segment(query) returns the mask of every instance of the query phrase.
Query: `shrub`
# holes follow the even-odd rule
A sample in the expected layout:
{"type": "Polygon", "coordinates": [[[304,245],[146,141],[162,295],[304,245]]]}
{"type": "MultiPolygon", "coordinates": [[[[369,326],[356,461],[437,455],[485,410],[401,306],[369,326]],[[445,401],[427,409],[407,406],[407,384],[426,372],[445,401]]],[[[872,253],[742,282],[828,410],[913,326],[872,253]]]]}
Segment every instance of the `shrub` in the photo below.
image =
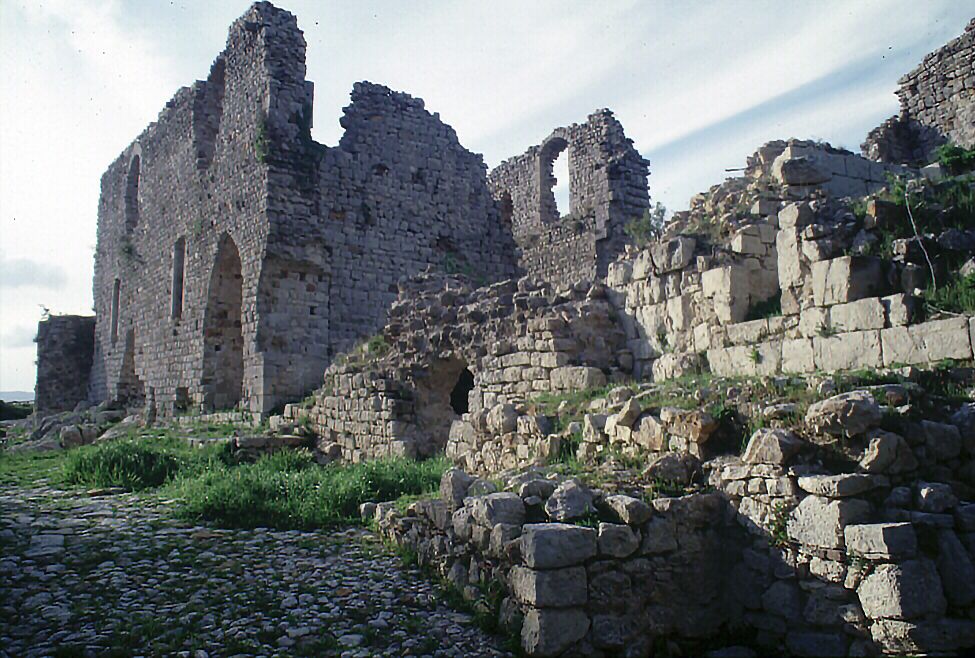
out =
{"type": "Polygon", "coordinates": [[[781,304],[781,291],[778,291],[775,295],[765,300],[756,302],[750,306],[745,319],[747,321],[766,319],[782,315],[781,304]]]}
{"type": "Polygon", "coordinates": [[[968,149],[948,143],[939,147],[936,152],[937,159],[939,163],[949,174],[956,175],[975,169],[975,149],[968,149]]]}
{"type": "Polygon", "coordinates": [[[969,274],[968,276],[955,278],[935,289],[929,288],[925,291],[924,298],[926,305],[929,309],[964,314],[975,313],[975,274],[969,274]]]}
{"type": "Polygon", "coordinates": [[[120,487],[130,490],[140,490],[158,486],[174,476],[181,469],[181,460],[171,448],[133,440],[121,440],[82,448],[68,453],[65,463],[65,478],[68,483],[97,487],[120,487]]]}

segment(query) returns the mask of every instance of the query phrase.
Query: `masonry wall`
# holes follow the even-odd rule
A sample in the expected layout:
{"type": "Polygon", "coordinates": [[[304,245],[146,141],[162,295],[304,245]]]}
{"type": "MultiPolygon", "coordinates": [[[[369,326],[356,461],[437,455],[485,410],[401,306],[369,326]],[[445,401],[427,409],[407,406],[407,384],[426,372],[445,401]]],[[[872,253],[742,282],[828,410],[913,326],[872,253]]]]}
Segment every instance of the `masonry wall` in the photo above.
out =
{"type": "Polygon", "coordinates": [[[260,1],[231,27],[226,50],[216,59],[208,79],[179,91],[150,126],[107,170],[102,180],[94,286],[97,323],[91,399],[119,399],[132,405],[155,404],[164,414],[191,408],[216,409],[238,406],[262,414],[317,387],[332,356],[381,328],[401,277],[414,275],[427,267],[460,271],[485,283],[516,273],[515,241],[500,223],[497,205],[488,191],[484,161],[461,147],[453,130],[424,109],[423,101],[368,83],[357,84],[341,122],[347,131],[338,147],[328,148],[310,139],[313,87],[305,78],[305,42],[293,15],[260,1]]]}
{"type": "Polygon", "coordinates": [[[51,316],[39,322],[36,340],[37,346],[37,377],[35,389],[35,412],[38,417],[71,410],[87,398],[87,382],[92,366],[95,318],[88,316],[51,316]]]}
{"type": "Polygon", "coordinates": [[[648,165],[625,136],[622,127],[609,110],[601,110],[589,116],[587,122],[557,129],[540,145],[502,163],[489,174],[489,184],[502,212],[502,221],[509,224],[520,249],[520,266],[528,274],[557,285],[569,286],[579,281],[594,281],[606,273],[608,263],[618,255],[628,241],[623,229],[628,222],[641,217],[649,207],[647,185],[648,165]],[[563,150],[568,152],[570,205],[568,215],[560,218],[552,190],[556,182],[552,170],[554,161],[563,150]]]}
{"type": "Polygon", "coordinates": [[[964,33],[941,48],[927,55],[919,66],[899,80],[898,95],[901,107],[900,113],[872,131],[862,146],[864,154],[874,160],[921,165],[931,162],[934,158],[934,150],[946,140],[968,148],[975,147],[975,48],[975,18],[966,27],[964,33]]]}

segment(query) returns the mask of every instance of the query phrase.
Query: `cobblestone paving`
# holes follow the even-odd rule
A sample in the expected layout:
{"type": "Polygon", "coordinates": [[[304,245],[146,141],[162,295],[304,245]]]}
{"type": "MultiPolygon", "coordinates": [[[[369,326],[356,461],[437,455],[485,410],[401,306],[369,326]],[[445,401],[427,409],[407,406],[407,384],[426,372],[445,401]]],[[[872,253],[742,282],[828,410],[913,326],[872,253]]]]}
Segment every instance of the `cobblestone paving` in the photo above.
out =
{"type": "Polygon", "coordinates": [[[43,487],[27,488],[0,487],[0,656],[145,655],[213,656],[252,655],[431,656],[504,656],[500,640],[475,628],[469,616],[446,607],[437,591],[418,571],[405,568],[364,530],[317,531],[224,530],[185,524],[168,516],[165,501],[119,493],[100,495],[69,493],[43,487]]]}

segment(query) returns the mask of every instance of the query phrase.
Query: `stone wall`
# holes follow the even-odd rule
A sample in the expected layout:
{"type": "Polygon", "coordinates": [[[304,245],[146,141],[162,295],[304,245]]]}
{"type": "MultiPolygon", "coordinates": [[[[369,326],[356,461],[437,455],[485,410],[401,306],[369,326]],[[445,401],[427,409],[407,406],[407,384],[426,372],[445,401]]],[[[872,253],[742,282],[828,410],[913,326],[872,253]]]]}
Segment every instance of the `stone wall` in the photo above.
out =
{"type": "Polygon", "coordinates": [[[77,404],[87,399],[87,381],[92,367],[95,318],[87,316],[54,315],[39,321],[36,340],[37,346],[37,378],[35,390],[35,413],[38,417],[73,410],[77,404]]]}
{"type": "MultiPolygon", "coordinates": [[[[558,293],[527,278],[474,289],[462,279],[429,274],[401,284],[399,300],[389,309],[390,320],[383,332],[334,364],[325,372],[325,385],[304,405],[286,405],[285,417],[294,423],[306,419],[320,439],[319,452],[331,453],[337,443],[344,458],[353,461],[384,455],[427,456],[445,448],[449,437],[471,436],[478,427],[496,426],[513,435],[516,428],[507,426],[516,406],[544,392],[587,389],[622,377],[631,363],[617,357],[623,341],[602,287],[584,286],[558,293]]],[[[530,463],[537,455],[525,448],[504,459],[530,463]]],[[[531,436],[548,434],[540,429],[531,436]]]]}
{"type": "Polygon", "coordinates": [[[118,399],[135,406],[150,402],[166,414],[189,408],[224,409],[239,406],[262,414],[315,388],[332,357],[382,326],[399,278],[417,273],[427,266],[462,271],[487,283],[516,273],[514,240],[501,225],[498,208],[488,189],[484,161],[460,146],[452,129],[424,109],[422,101],[367,82],[356,85],[342,121],[346,131],[338,147],[328,148],[310,139],[313,87],[305,78],[305,42],[293,15],[260,1],[231,27],[226,50],[216,59],[208,79],[178,92],[153,122],[103,175],[94,286],[97,317],[95,363],[91,385],[92,400],[118,399]]]}
{"type": "Polygon", "coordinates": [[[605,275],[608,263],[618,255],[628,241],[623,229],[630,220],[641,218],[650,206],[647,186],[648,164],[625,136],[622,126],[608,109],[591,114],[586,123],[556,129],[540,146],[534,146],[525,153],[505,161],[489,173],[489,186],[502,211],[502,221],[509,224],[521,251],[520,266],[530,275],[558,286],[570,286],[579,281],[593,281],[605,275]],[[569,208],[566,216],[560,217],[552,189],[556,183],[552,168],[561,151],[567,151],[569,172],[569,208]]]}
{"type": "Polygon", "coordinates": [[[975,148],[975,19],[972,19],[963,34],[938,50],[927,55],[918,67],[900,79],[897,92],[901,107],[900,115],[893,117],[871,132],[861,148],[866,156],[876,161],[924,165],[934,160],[934,149],[946,140],[967,148],[975,148]]]}

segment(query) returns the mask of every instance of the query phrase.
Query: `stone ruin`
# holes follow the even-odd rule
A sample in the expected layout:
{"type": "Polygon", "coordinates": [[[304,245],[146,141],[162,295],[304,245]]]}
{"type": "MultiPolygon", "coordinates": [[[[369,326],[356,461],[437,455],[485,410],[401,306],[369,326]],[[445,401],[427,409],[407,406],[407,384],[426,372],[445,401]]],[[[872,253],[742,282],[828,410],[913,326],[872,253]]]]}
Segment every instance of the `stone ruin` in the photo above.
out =
{"type": "MultiPolygon", "coordinates": [[[[238,448],[253,452],[310,443],[321,463],[399,456],[422,458],[443,452],[459,467],[445,474],[441,500],[420,501],[403,514],[387,503],[365,510],[390,540],[406,545],[473,599],[479,582],[500,581],[507,592],[498,615],[530,655],[647,655],[660,640],[698,652],[727,628],[746,628],[763,647],[802,656],[951,651],[975,646],[975,491],[975,406],[947,407],[916,386],[887,385],[835,393],[828,386],[800,420],[780,402],[759,411],[769,424],[752,433],[741,456],[719,446],[722,420],[702,409],[652,404],[664,382],[705,373],[729,383],[751,376],[815,386],[826,374],[867,368],[905,371],[946,360],[973,361],[975,316],[925,313],[919,297],[932,276],[944,283],[975,250],[975,227],[949,228],[883,245],[898,210],[881,196],[892,180],[937,180],[932,149],[946,140],[974,148],[975,22],[901,82],[902,113],[869,134],[861,155],[809,140],[772,141],[749,157],[744,172],[696,196],[647,244],[637,244],[624,228],[649,210],[648,167],[609,110],[598,111],[490,171],[422,101],[368,82],[355,84],[338,146],[319,145],[310,138],[313,85],[304,79],[304,40],[293,15],[259,1],[235,25],[207,80],[182,89],[103,176],[94,287],[97,318],[51,318],[39,333],[38,407],[54,412],[106,401],[164,418],[202,412],[269,417],[272,438],[239,437],[238,448]],[[647,478],[700,486],[696,493],[644,501],[639,490],[590,490],[581,482],[539,469],[567,455],[584,465],[624,458],[647,464],[647,478]],[[598,390],[606,397],[577,423],[559,428],[539,399],[598,390]],[[553,161],[568,151],[570,208],[561,218],[555,205],[553,161]],[[66,341],[89,341],[90,354],[66,341]],[[885,422],[903,415],[895,433],[885,422]]],[[[97,431],[68,427],[72,446],[97,431]]],[[[729,399],[747,397],[737,382],[726,390],[729,399]]]]}
{"type": "MultiPolygon", "coordinates": [[[[488,173],[482,158],[461,146],[453,129],[425,109],[423,101],[369,82],[357,83],[340,123],[346,131],[336,147],[317,144],[310,135],[314,86],[305,79],[305,42],[294,15],[260,1],[231,26],[226,49],[215,59],[208,78],[180,91],[102,176],[94,284],[96,328],[88,392],[64,395],[57,408],[114,400],[132,407],[150,404],[165,416],[189,410],[243,409],[262,415],[315,389],[331,360],[383,326],[400,280],[432,267],[488,283],[528,274],[554,282],[596,278],[624,246],[624,222],[648,209],[647,166],[609,110],[597,112],[585,123],[557,130],[544,144],[488,173]],[[565,148],[569,151],[572,221],[562,221],[554,212],[552,159],[565,148]]],[[[51,385],[41,376],[39,391],[51,385]]]]}

